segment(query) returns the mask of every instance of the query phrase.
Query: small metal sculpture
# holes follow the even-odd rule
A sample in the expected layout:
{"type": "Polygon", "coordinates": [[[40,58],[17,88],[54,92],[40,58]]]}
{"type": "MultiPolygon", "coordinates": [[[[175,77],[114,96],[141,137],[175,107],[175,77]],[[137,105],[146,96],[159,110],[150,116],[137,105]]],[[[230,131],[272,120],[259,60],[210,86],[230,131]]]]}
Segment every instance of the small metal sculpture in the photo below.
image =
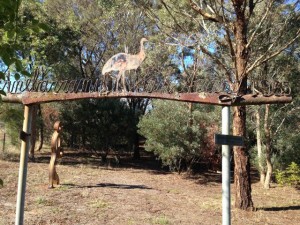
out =
{"type": "Polygon", "coordinates": [[[49,169],[49,188],[53,188],[54,186],[52,185],[59,185],[59,177],[56,171],[56,160],[58,157],[62,157],[63,153],[63,150],[61,146],[60,133],[62,129],[62,125],[60,121],[56,121],[54,125],[54,132],[52,136],[51,143],[51,157],[49,169]]]}
{"type": "Polygon", "coordinates": [[[113,71],[119,71],[116,82],[116,91],[118,90],[118,86],[119,82],[122,76],[122,81],[124,89],[124,91],[126,91],[125,78],[125,71],[130,70],[136,70],[141,64],[145,58],[144,43],[144,42],[148,41],[146,38],[142,38],[140,42],[140,51],[138,54],[134,55],[129,54],[125,53],[119,53],[113,56],[107,61],[103,67],[102,72],[102,74],[104,77],[106,73],[113,71]]]}

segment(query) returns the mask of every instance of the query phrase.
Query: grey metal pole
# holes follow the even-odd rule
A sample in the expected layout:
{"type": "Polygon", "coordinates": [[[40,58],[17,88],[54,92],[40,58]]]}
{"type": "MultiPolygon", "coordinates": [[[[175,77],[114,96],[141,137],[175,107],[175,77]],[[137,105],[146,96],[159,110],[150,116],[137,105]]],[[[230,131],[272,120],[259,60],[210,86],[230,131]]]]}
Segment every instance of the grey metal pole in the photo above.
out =
{"type": "Polygon", "coordinates": [[[24,105],[24,116],[23,127],[21,135],[21,142],[20,163],[19,168],[18,189],[17,198],[16,209],[16,213],[15,224],[18,225],[23,225],[24,215],[25,198],[26,188],[27,169],[28,159],[28,154],[30,146],[31,121],[32,119],[31,106],[24,105]]]}
{"type": "MultiPolygon", "coordinates": [[[[230,187],[230,146],[228,145],[222,145],[222,225],[230,225],[231,223],[231,206],[230,187]]],[[[222,134],[229,135],[230,131],[230,107],[228,106],[224,106],[226,107],[222,107],[222,134]]]]}

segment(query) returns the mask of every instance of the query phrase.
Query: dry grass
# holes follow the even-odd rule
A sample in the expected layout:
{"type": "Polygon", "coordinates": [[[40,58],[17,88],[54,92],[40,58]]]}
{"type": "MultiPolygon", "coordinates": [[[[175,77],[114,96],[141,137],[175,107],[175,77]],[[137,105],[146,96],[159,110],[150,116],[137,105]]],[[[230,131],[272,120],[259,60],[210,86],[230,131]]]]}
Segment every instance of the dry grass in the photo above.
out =
{"type": "MultiPolygon", "coordinates": [[[[115,168],[97,166],[97,161],[90,160],[95,164],[87,165],[85,159],[74,158],[72,163],[72,156],[66,156],[57,168],[62,185],[53,189],[48,189],[48,158],[42,155],[34,163],[30,162],[28,168],[27,187],[25,211],[25,224],[31,225],[44,224],[88,224],[119,225],[128,224],[132,225],[155,224],[169,225],[174,224],[184,224],[188,225],[195,224],[221,224],[221,182],[208,180],[203,184],[201,177],[192,179],[172,173],[166,173],[159,170],[141,169],[128,166],[115,168]]],[[[258,211],[248,212],[232,209],[232,225],[246,224],[265,225],[300,224],[300,199],[299,190],[289,187],[280,187],[274,186],[269,190],[262,189],[257,182],[253,186],[253,199],[258,211]]],[[[4,186],[0,190],[0,225],[14,224],[16,198],[18,174],[18,161],[8,161],[0,160],[0,176],[4,182],[4,186]]]]}

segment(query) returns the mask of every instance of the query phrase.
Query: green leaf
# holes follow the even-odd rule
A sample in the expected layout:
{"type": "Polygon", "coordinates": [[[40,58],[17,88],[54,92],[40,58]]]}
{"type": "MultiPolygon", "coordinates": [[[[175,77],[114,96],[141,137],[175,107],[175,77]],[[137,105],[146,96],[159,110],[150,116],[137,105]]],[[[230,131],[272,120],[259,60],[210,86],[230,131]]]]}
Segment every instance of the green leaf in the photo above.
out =
{"type": "Polygon", "coordinates": [[[14,76],[16,80],[19,80],[20,78],[20,74],[19,73],[15,73],[14,76]]]}
{"type": "Polygon", "coordinates": [[[4,90],[0,90],[0,94],[3,95],[7,96],[6,95],[6,92],[4,90]]]}
{"type": "Polygon", "coordinates": [[[38,25],[39,23],[40,22],[36,19],[32,19],[32,24],[34,25],[38,25]]]}
{"type": "Polygon", "coordinates": [[[40,29],[39,26],[33,26],[32,29],[35,33],[39,33],[40,29]]]}
{"type": "Polygon", "coordinates": [[[3,52],[1,56],[1,58],[6,66],[8,66],[9,67],[12,63],[13,65],[13,61],[11,57],[5,52],[3,52]]]}
{"type": "Polygon", "coordinates": [[[0,79],[5,79],[5,74],[2,72],[0,72],[0,79]]]}
{"type": "Polygon", "coordinates": [[[9,67],[10,65],[14,63],[14,59],[13,58],[14,52],[10,45],[8,44],[4,44],[1,46],[0,44],[0,57],[3,61],[5,65],[9,67]]]}
{"type": "Polygon", "coordinates": [[[19,73],[20,72],[23,70],[22,62],[20,60],[16,60],[15,63],[16,69],[19,73]]]}
{"type": "Polygon", "coordinates": [[[26,76],[29,77],[31,77],[31,73],[27,72],[29,71],[23,70],[22,69],[21,73],[26,76]]]}
{"type": "Polygon", "coordinates": [[[4,28],[6,30],[14,30],[14,26],[15,28],[13,21],[8,21],[10,22],[5,23],[4,28]]]}
{"type": "Polygon", "coordinates": [[[9,30],[7,33],[7,37],[9,40],[9,42],[11,38],[12,40],[15,36],[15,30],[9,30]]]}
{"type": "Polygon", "coordinates": [[[50,29],[50,27],[45,23],[39,23],[39,25],[38,25],[40,29],[44,30],[45,31],[49,31],[50,29]]]}

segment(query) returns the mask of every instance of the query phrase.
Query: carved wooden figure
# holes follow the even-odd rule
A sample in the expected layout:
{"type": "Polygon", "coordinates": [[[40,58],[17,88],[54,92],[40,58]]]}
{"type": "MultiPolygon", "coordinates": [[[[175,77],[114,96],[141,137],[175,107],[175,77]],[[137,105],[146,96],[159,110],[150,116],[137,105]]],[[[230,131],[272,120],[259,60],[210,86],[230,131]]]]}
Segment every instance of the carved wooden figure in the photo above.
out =
{"type": "Polygon", "coordinates": [[[56,121],[54,125],[54,132],[52,136],[51,143],[51,156],[49,170],[49,188],[53,188],[54,186],[53,187],[54,184],[57,185],[59,184],[59,177],[56,171],[56,160],[58,157],[62,157],[63,153],[63,150],[61,146],[60,133],[62,129],[62,125],[60,121],[56,121]]]}

